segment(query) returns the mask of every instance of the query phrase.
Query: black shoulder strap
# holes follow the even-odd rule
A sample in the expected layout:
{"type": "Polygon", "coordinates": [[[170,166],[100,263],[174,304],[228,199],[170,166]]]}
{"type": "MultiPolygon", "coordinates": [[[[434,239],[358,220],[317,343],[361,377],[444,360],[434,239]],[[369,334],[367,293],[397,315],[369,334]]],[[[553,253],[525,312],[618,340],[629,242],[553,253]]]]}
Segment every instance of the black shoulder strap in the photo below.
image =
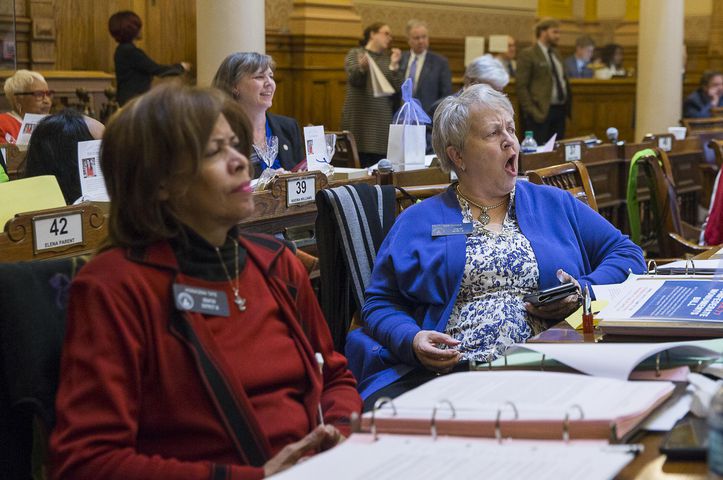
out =
{"type": "Polygon", "coordinates": [[[260,432],[256,432],[246,411],[239,405],[235,396],[223,375],[205,349],[204,346],[183,314],[174,310],[171,322],[171,332],[183,341],[192,351],[196,360],[200,373],[204,376],[205,382],[213,393],[214,399],[213,403],[222,420],[223,424],[241,457],[250,465],[260,467],[264,465],[268,459],[267,452],[260,438],[260,432]]]}

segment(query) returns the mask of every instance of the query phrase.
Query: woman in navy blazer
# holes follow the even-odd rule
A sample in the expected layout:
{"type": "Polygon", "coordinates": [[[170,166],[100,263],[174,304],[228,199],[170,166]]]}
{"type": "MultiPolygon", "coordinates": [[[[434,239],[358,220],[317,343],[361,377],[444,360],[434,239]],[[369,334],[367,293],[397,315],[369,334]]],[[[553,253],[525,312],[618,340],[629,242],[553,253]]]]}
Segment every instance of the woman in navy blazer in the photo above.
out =
{"type": "Polygon", "coordinates": [[[249,118],[253,128],[253,143],[255,147],[250,160],[254,168],[254,176],[258,177],[262,171],[268,168],[291,170],[305,158],[302,134],[297,121],[290,117],[268,113],[267,111],[272,105],[276,84],[274,78],[275,63],[270,56],[254,52],[238,52],[230,55],[225,58],[218,69],[212,82],[213,86],[225,92],[237,100],[249,118]],[[256,150],[265,148],[271,136],[278,138],[278,154],[269,165],[257,154],[256,150]]]}

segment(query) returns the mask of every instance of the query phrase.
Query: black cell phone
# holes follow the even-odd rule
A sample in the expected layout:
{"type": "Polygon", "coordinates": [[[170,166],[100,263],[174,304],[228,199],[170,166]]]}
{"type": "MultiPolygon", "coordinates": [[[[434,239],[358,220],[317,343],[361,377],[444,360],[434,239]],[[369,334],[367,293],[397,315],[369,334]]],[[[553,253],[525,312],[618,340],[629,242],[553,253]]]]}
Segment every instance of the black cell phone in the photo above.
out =
{"type": "Polygon", "coordinates": [[[670,459],[694,459],[701,460],[706,458],[707,451],[708,431],[706,419],[689,416],[680,420],[667,435],[660,446],[660,452],[667,455],[670,459]]]}
{"type": "Polygon", "coordinates": [[[560,285],[525,296],[523,300],[536,306],[545,305],[557,301],[577,292],[577,286],[573,283],[565,283],[560,285]]]}

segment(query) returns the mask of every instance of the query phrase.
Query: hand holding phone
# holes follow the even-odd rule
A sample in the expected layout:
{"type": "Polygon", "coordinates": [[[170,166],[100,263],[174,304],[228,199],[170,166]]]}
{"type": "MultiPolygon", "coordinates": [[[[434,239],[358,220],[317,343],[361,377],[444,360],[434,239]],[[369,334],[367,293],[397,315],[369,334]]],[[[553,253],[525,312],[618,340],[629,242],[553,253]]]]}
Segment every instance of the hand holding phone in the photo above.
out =
{"type": "Polygon", "coordinates": [[[571,282],[569,283],[564,283],[554,287],[536,292],[536,293],[525,296],[523,300],[530,303],[535,306],[545,305],[562,299],[577,292],[577,285],[571,282]]]}

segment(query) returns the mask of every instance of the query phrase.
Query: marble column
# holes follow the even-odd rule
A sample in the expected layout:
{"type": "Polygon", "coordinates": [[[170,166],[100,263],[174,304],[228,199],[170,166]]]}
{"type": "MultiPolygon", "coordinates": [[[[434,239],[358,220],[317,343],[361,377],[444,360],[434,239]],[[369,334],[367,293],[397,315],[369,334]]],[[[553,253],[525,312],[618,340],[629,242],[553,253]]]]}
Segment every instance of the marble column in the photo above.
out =
{"type": "Polygon", "coordinates": [[[638,73],[636,95],[635,141],[640,141],[646,133],[666,133],[668,127],[678,125],[681,117],[682,99],[682,88],[684,13],[684,0],[640,0],[639,25],[638,73]]]}
{"type": "Polygon", "coordinates": [[[209,86],[216,71],[222,60],[230,53],[241,51],[253,51],[265,53],[265,13],[263,0],[196,0],[197,32],[197,85],[202,86],[209,86]]]}

